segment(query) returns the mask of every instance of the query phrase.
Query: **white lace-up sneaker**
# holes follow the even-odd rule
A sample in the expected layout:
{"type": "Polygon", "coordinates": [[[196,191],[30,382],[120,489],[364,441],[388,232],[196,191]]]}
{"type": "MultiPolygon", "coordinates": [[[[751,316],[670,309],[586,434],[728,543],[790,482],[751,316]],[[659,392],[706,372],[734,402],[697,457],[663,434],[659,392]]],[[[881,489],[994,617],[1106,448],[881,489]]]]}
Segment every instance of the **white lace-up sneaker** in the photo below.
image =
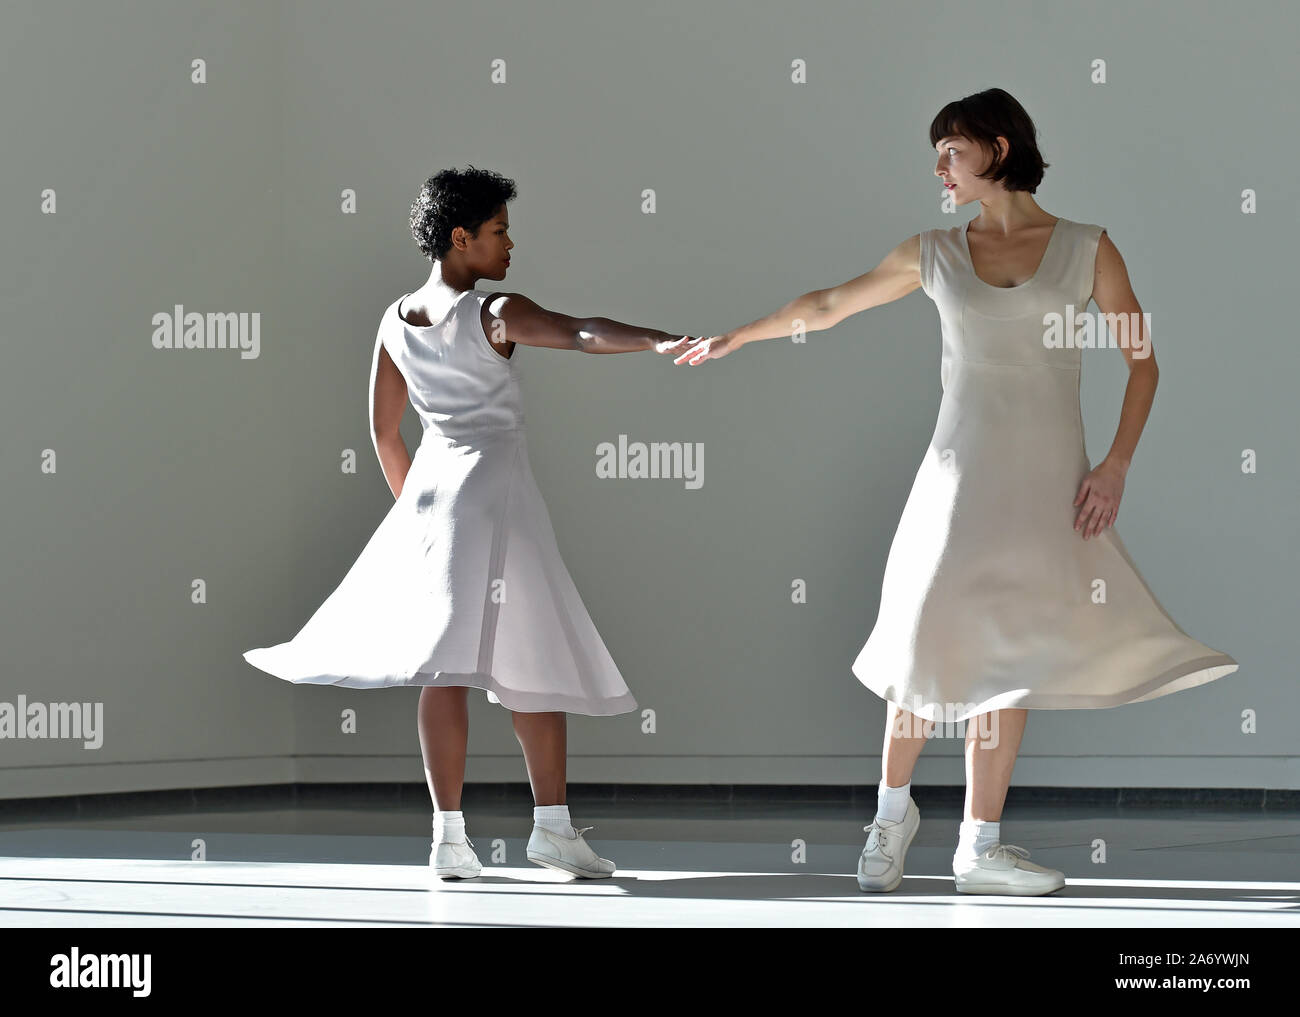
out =
{"type": "Polygon", "coordinates": [[[860,889],[865,892],[888,892],[897,888],[902,880],[905,854],[919,827],[919,810],[909,795],[906,813],[902,820],[895,822],[874,818],[872,824],[863,828],[869,835],[858,862],[857,877],[860,889]]]}
{"type": "Polygon", "coordinates": [[[478,877],[481,872],[481,865],[472,847],[472,843],[467,836],[465,842],[435,841],[431,848],[429,866],[439,879],[466,879],[478,877]]]}
{"type": "Polygon", "coordinates": [[[535,824],[527,846],[527,859],[537,865],[563,871],[582,878],[607,878],[617,870],[612,861],[599,857],[584,839],[583,834],[595,827],[585,827],[576,830],[575,837],[569,838],[535,824]]]}
{"type": "Polygon", "coordinates": [[[1009,895],[1043,895],[1065,887],[1065,878],[1062,872],[1041,866],[1027,860],[1029,852],[1024,848],[1008,844],[997,844],[972,859],[953,856],[953,868],[956,890],[963,893],[1009,895]]]}

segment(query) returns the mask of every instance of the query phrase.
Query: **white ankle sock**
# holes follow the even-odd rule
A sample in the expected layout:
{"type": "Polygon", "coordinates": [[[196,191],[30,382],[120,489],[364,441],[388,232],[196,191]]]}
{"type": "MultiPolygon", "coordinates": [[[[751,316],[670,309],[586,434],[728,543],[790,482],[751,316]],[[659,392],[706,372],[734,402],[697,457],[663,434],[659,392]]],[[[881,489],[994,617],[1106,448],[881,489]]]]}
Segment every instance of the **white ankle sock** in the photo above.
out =
{"type": "Polygon", "coordinates": [[[888,787],[883,777],[878,786],[878,804],[877,817],[885,821],[898,822],[905,818],[910,794],[910,781],[898,788],[888,787]]]}
{"type": "Polygon", "coordinates": [[[450,843],[464,843],[466,839],[463,811],[435,811],[433,826],[434,842],[443,841],[450,843]]]}
{"type": "Polygon", "coordinates": [[[1000,821],[987,822],[962,820],[959,827],[959,840],[956,853],[965,857],[977,856],[1000,842],[1000,821]]]}
{"type": "Polygon", "coordinates": [[[534,806],[534,819],[535,825],[570,838],[576,836],[576,832],[571,824],[568,805],[558,805],[534,806]]]}

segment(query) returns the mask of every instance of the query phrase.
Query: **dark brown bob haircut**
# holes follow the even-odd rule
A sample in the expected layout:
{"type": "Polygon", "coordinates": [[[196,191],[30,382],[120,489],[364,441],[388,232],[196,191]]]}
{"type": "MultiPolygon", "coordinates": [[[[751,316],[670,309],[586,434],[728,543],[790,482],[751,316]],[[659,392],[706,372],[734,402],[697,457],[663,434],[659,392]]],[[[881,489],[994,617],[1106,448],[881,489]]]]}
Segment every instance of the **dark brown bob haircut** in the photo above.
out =
{"type": "Polygon", "coordinates": [[[992,163],[979,177],[996,182],[1001,181],[1007,190],[1035,193],[1049,164],[1043,161],[1037,143],[1035,125],[1020,103],[1002,88],[991,88],[949,103],[942,108],[930,124],[929,135],[932,149],[944,138],[956,135],[971,140],[993,155],[992,163]],[[1008,151],[1005,159],[998,159],[996,139],[999,135],[1007,139],[1008,151]]]}

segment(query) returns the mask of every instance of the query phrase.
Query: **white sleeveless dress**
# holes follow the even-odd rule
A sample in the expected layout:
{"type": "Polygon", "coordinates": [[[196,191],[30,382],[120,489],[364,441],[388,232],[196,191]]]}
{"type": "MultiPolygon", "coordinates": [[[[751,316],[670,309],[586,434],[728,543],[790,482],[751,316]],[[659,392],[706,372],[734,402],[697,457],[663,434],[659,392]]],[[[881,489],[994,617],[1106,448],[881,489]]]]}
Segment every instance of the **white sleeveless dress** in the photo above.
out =
{"type": "Polygon", "coordinates": [[[425,428],[400,494],[345,577],[291,641],[245,652],[247,662],[288,682],[362,688],[393,686],[467,686],[485,690],[489,700],[513,711],[613,715],[638,707],[591,619],[558,550],[552,524],[528,461],[520,390],[513,359],[502,356],[489,344],[479,314],[489,292],[468,289],[458,296],[442,319],[427,327],[411,325],[398,315],[401,299],[388,306],[379,325],[373,364],[377,368],[381,344],[407,381],[409,397],[425,428]]]}
{"type": "Polygon", "coordinates": [[[1113,525],[1086,540],[1074,528],[1078,487],[1089,470],[1079,403],[1081,349],[1046,347],[1044,314],[1089,307],[1101,226],[1058,220],[1036,274],[1019,287],[998,288],[975,276],[964,226],[920,233],[921,286],[939,309],[942,335],[941,400],[933,436],[906,503],[885,565],[878,619],[851,670],[870,691],[926,719],[949,723],[1001,708],[1062,709],[1101,708],[1148,700],[1212,681],[1238,670],[1236,660],[1189,637],[1163,609],[1137,569],[1113,525]]]}

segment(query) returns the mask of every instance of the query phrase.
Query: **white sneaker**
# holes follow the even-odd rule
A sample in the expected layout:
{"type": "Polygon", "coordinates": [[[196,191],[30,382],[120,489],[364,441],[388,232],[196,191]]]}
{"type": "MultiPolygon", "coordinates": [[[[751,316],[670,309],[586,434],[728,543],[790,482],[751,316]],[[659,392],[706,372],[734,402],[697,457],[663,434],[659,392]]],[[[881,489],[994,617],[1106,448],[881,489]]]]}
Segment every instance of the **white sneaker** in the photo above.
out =
{"type": "Polygon", "coordinates": [[[904,819],[894,822],[883,820],[877,815],[871,825],[863,828],[869,834],[857,866],[858,885],[863,892],[888,892],[897,888],[902,879],[905,854],[919,827],[919,810],[909,795],[904,819]]]}
{"type": "Polygon", "coordinates": [[[586,827],[576,830],[575,837],[569,838],[535,824],[527,846],[527,859],[537,865],[563,871],[582,878],[607,878],[616,871],[614,863],[597,855],[584,839],[583,833],[595,827],[586,827]]]}
{"type": "Polygon", "coordinates": [[[429,866],[439,879],[465,879],[478,877],[481,872],[481,865],[472,847],[472,843],[467,836],[465,842],[435,841],[431,847],[429,866]]]}
{"type": "Polygon", "coordinates": [[[1043,895],[1065,887],[1065,878],[1062,872],[1027,861],[1029,853],[1025,848],[1007,844],[996,844],[973,859],[953,857],[955,887],[958,892],[978,894],[1019,895],[1043,895]]]}

